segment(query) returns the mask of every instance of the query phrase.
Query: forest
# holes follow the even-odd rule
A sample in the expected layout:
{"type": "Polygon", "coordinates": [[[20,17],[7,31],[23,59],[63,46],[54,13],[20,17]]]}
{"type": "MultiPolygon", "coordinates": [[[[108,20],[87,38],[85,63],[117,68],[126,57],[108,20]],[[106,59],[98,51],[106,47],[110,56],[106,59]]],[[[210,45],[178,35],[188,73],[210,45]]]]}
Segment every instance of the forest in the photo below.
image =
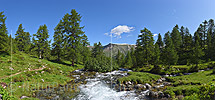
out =
{"type": "MultiPolygon", "coordinates": [[[[84,70],[88,71],[105,72],[109,72],[121,68],[130,69],[136,72],[145,72],[153,74],[162,75],[172,75],[176,74],[182,77],[184,73],[190,73],[197,72],[204,69],[210,68],[212,71],[215,65],[213,61],[215,61],[215,27],[213,19],[206,20],[202,22],[194,33],[190,33],[188,28],[184,26],[180,26],[176,24],[171,30],[165,33],[159,33],[157,40],[154,40],[153,33],[149,29],[145,28],[141,29],[137,40],[132,40],[136,42],[136,47],[131,49],[125,55],[119,50],[117,54],[111,57],[105,56],[103,49],[103,45],[99,42],[94,44],[92,49],[89,48],[90,43],[84,31],[83,30],[84,26],[80,26],[81,18],[82,16],[73,8],[70,13],[66,13],[54,29],[54,33],[53,40],[50,40],[48,26],[44,24],[39,27],[36,33],[32,35],[28,32],[26,32],[22,22],[18,27],[16,33],[13,38],[7,29],[6,22],[6,17],[3,12],[0,12],[0,58],[6,55],[10,56],[21,53],[26,54],[34,58],[40,59],[44,59],[56,63],[63,64],[67,61],[72,62],[67,66],[73,67],[77,67],[80,65],[84,66],[84,70]]],[[[213,87],[209,87],[205,89],[207,87],[201,87],[202,91],[192,94],[186,95],[185,94],[186,98],[211,99],[214,97],[214,85],[210,85],[213,87]],[[205,94],[206,96],[201,96],[201,94],[205,94]]],[[[172,95],[183,94],[184,91],[173,90],[168,93],[172,95]]],[[[166,78],[173,83],[179,80],[183,79],[171,78],[166,78]]],[[[211,72],[215,74],[215,71],[211,72]]]]}

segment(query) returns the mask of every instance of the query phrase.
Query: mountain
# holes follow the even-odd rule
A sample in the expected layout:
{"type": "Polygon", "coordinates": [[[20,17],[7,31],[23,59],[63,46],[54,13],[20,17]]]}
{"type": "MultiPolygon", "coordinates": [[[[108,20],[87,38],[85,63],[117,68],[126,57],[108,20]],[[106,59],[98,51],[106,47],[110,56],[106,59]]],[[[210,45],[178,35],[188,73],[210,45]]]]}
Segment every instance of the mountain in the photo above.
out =
{"type": "Polygon", "coordinates": [[[109,43],[108,45],[103,46],[103,50],[106,56],[111,56],[111,44],[113,49],[112,50],[112,56],[113,56],[117,55],[118,51],[118,50],[122,53],[126,55],[129,50],[130,52],[131,48],[134,48],[135,50],[136,45],[132,44],[115,44],[111,43],[113,44],[109,43]]]}

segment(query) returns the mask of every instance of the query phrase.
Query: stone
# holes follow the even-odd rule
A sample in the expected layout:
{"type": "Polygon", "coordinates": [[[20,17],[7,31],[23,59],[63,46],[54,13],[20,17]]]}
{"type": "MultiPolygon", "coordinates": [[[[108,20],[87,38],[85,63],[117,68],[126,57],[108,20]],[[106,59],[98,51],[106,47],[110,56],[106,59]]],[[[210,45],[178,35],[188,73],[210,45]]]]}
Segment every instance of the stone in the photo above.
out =
{"type": "Polygon", "coordinates": [[[7,84],[3,82],[1,82],[0,85],[4,88],[8,87],[7,86],[7,84]]]}
{"type": "Polygon", "coordinates": [[[133,87],[136,89],[142,89],[143,87],[143,85],[142,84],[138,84],[133,87]]]}
{"type": "Polygon", "coordinates": [[[167,79],[165,78],[161,78],[162,81],[165,81],[167,79]]]}
{"type": "Polygon", "coordinates": [[[158,96],[159,96],[157,92],[151,91],[150,90],[149,97],[158,98],[158,96]]]}
{"type": "Polygon", "coordinates": [[[0,100],[2,100],[2,95],[0,93],[0,100]]]}
{"type": "Polygon", "coordinates": [[[147,89],[151,89],[152,86],[150,84],[146,83],[145,85],[147,89]]]}
{"type": "Polygon", "coordinates": [[[165,86],[168,86],[172,84],[168,82],[163,82],[164,87],[165,86]]]}
{"type": "Polygon", "coordinates": [[[160,83],[163,81],[160,79],[158,79],[157,82],[160,83]]]}
{"type": "Polygon", "coordinates": [[[159,98],[163,98],[165,96],[163,92],[161,91],[159,91],[158,94],[159,98]]]}
{"type": "Polygon", "coordinates": [[[28,98],[30,97],[25,96],[21,96],[20,99],[28,98]]]}

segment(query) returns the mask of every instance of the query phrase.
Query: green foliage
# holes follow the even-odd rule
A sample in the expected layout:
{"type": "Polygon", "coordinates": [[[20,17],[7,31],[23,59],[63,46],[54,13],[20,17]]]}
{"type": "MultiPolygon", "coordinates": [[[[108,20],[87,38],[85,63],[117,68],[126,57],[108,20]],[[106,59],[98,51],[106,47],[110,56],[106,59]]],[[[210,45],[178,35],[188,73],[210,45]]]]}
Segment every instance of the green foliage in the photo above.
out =
{"type": "Polygon", "coordinates": [[[163,48],[164,44],[162,40],[161,34],[159,32],[158,37],[158,38],[156,42],[156,43],[159,47],[161,50],[163,48]]]}
{"type": "Polygon", "coordinates": [[[124,67],[127,68],[131,68],[133,66],[132,61],[131,54],[128,50],[128,52],[126,56],[125,62],[124,63],[124,67]]]}
{"type": "Polygon", "coordinates": [[[196,64],[197,67],[200,62],[201,64],[201,58],[204,54],[204,53],[201,48],[199,44],[200,39],[198,34],[195,34],[195,47],[193,51],[194,52],[193,59],[193,63],[196,64]]]}
{"type": "Polygon", "coordinates": [[[1,86],[0,87],[0,93],[2,96],[2,100],[18,100],[16,97],[12,96],[10,96],[8,92],[1,86]]]}
{"type": "Polygon", "coordinates": [[[85,70],[86,69],[90,71],[105,72],[107,72],[118,69],[118,66],[113,60],[111,64],[111,59],[107,57],[103,56],[99,56],[101,57],[93,58],[89,59],[86,64],[85,66],[85,70]]]}
{"type": "Polygon", "coordinates": [[[181,35],[179,31],[178,25],[176,23],[176,25],[173,29],[170,35],[171,35],[172,42],[177,52],[178,50],[179,52],[180,46],[181,48],[182,40],[181,35]]]}
{"type": "Polygon", "coordinates": [[[36,41],[33,37],[34,46],[36,47],[34,49],[37,53],[39,58],[41,59],[45,58],[49,58],[50,54],[50,42],[52,41],[48,41],[48,37],[49,38],[47,26],[44,24],[45,25],[41,25],[38,30],[36,34],[33,35],[36,37],[36,41]]]}
{"type": "Polygon", "coordinates": [[[60,29],[64,35],[64,45],[65,55],[64,55],[67,60],[71,60],[72,62],[72,66],[74,66],[74,63],[79,61],[77,60],[80,60],[80,53],[78,49],[77,48],[82,45],[84,45],[83,42],[82,38],[84,34],[85,33],[81,30],[85,27],[81,27],[80,25],[81,19],[81,15],[77,13],[75,9],[72,9],[71,12],[71,14],[65,14],[65,15],[60,23],[63,26],[61,27],[60,28],[60,29]]]}
{"type": "Polygon", "coordinates": [[[124,82],[129,81],[137,83],[141,83],[139,84],[144,83],[152,83],[150,82],[155,81],[159,79],[160,77],[161,79],[161,76],[149,73],[143,72],[129,72],[129,74],[128,72],[129,76],[123,77],[117,80],[120,82],[124,82]]]}
{"type": "Polygon", "coordinates": [[[143,66],[145,64],[151,64],[153,63],[152,59],[154,55],[154,41],[152,33],[147,28],[143,28],[145,29],[141,30],[141,34],[138,37],[136,45],[137,45],[136,50],[136,54],[137,66],[143,66]]]}
{"type": "Polygon", "coordinates": [[[17,36],[15,36],[16,44],[16,45],[19,51],[23,51],[27,53],[31,52],[30,51],[30,44],[31,46],[30,40],[30,36],[29,32],[24,32],[24,27],[23,29],[22,24],[20,24],[17,31],[15,35],[17,36]]]}
{"type": "Polygon", "coordinates": [[[164,50],[163,54],[164,52],[163,56],[164,54],[164,63],[168,65],[175,65],[176,64],[178,60],[178,56],[173,43],[172,40],[169,35],[169,33],[168,31],[165,35],[164,40],[166,46],[165,46],[164,50]]]}
{"type": "Polygon", "coordinates": [[[7,40],[8,42],[8,37],[7,32],[8,34],[5,21],[6,19],[5,15],[3,15],[3,12],[0,12],[0,52],[6,52],[8,49],[8,44],[7,40]]]}
{"type": "Polygon", "coordinates": [[[116,56],[116,62],[120,68],[121,66],[122,68],[124,61],[124,54],[119,51],[121,50],[118,50],[118,54],[116,56]]]}

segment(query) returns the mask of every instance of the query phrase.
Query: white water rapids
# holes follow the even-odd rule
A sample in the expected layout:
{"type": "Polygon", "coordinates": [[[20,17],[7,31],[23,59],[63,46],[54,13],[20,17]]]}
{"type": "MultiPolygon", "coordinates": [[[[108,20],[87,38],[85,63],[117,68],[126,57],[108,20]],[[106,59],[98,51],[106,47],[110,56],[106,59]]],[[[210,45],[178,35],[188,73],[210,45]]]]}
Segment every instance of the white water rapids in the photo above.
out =
{"type": "MultiPolygon", "coordinates": [[[[139,98],[135,97],[135,93],[132,91],[119,91],[119,92],[111,88],[103,81],[102,81],[100,77],[108,77],[103,75],[98,74],[100,75],[97,75],[97,77],[93,79],[89,79],[87,80],[87,84],[82,84],[84,85],[79,86],[80,92],[73,100],[139,100],[137,99],[139,98]]],[[[107,73],[105,75],[110,75],[113,73],[107,73]]],[[[116,74],[115,72],[114,74],[116,74]]]]}

